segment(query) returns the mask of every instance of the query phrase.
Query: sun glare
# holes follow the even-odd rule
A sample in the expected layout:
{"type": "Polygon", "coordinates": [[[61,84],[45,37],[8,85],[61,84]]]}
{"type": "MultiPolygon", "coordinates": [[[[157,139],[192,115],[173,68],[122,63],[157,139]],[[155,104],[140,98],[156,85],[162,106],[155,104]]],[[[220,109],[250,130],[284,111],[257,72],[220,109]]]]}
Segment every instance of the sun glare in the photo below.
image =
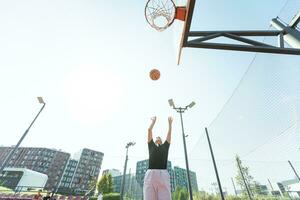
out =
{"type": "Polygon", "coordinates": [[[108,68],[93,66],[81,66],[70,72],[65,79],[65,83],[64,92],[66,99],[66,103],[72,115],[81,122],[90,124],[93,123],[98,123],[110,118],[114,112],[120,108],[121,99],[123,91],[120,76],[116,73],[108,68]]]}

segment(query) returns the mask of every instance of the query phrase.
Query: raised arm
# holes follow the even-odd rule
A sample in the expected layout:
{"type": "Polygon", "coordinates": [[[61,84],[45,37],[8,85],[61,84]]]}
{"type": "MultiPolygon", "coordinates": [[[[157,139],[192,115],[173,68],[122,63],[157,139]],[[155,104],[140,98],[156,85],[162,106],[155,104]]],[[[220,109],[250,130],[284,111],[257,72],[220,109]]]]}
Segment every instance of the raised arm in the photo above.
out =
{"type": "Polygon", "coordinates": [[[156,121],[156,116],[155,116],[151,118],[151,122],[152,121],[148,129],[148,143],[153,139],[153,135],[152,132],[154,125],[156,121]]]}
{"type": "Polygon", "coordinates": [[[170,145],[171,140],[172,126],[173,118],[172,117],[168,117],[168,123],[169,127],[168,125],[168,131],[166,140],[170,145]]]}

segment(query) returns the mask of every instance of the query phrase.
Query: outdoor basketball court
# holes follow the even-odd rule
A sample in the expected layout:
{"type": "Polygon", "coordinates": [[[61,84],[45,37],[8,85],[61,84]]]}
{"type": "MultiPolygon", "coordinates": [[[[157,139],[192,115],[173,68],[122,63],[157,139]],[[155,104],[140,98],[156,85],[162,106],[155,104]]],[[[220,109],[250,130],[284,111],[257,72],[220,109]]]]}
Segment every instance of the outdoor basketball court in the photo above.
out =
{"type": "MultiPolygon", "coordinates": [[[[295,171],[291,170],[290,163],[299,171],[300,129],[300,27],[299,0],[265,1],[255,0],[251,1],[231,0],[227,1],[211,0],[148,0],[137,2],[103,1],[33,1],[23,3],[8,1],[0,2],[0,14],[2,38],[0,66],[0,87],[2,94],[0,109],[1,128],[4,135],[1,140],[0,147],[14,145],[30,118],[35,117],[5,161],[0,170],[15,156],[21,164],[21,159],[17,156],[19,145],[31,148],[41,147],[59,149],[71,156],[82,147],[105,153],[104,166],[101,159],[101,170],[115,169],[119,179],[122,173],[123,188],[122,195],[138,200],[142,199],[144,174],[148,168],[147,160],[148,152],[146,140],[149,117],[158,116],[158,127],[155,133],[164,138],[167,116],[172,115],[175,123],[169,157],[171,172],[177,170],[179,178],[173,177],[172,187],[179,186],[195,200],[211,198],[224,199],[223,192],[235,198],[247,183],[234,180],[240,170],[238,164],[251,169],[249,173],[261,184],[271,184],[270,197],[279,190],[271,186],[295,177],[295,171]],[[197,189],[193,189],[186,175],[188,170],[193,172],[193,183],[197,189]],[[39,97],[39,104],[31,101],[33,95],[43,95],[45,102],[39,97]],[[37,123],[29,130],[45,106],[47,105],[37,123]],[[183,116],[184,110],[190,110],[183,116]]],[[[84,176],[93,182],[101,173],[92,169],[93,176],[84,176]]],[[[89,173],[90,168],[80,170],[89,173]]]]}

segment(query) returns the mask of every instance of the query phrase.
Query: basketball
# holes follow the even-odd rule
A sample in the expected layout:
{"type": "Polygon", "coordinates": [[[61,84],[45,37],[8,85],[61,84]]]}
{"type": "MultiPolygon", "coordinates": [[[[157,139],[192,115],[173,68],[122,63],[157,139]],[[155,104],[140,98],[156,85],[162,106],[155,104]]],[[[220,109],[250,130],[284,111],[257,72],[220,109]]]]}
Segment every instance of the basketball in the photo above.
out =
{"type": "Polygon", "coordinates": [[[160,71],[156,69],[152,69],[150,72],[150,78],[155,81],[156,79],[157,81],[160,77],[160,71]]]}

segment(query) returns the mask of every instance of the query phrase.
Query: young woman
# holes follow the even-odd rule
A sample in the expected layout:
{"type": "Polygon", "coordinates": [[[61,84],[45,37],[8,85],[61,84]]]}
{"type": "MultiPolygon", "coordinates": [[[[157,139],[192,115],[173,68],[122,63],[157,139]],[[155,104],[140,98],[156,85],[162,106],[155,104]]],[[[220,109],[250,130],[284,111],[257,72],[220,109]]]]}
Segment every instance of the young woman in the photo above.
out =
{"type": "Polygon", "coordinates": [[[168,153],[171,140],[172,124],[173,120],[172,116],[168,118],[168,131],[166,140],[163,144],[160,137],[156,137],[155,143],[153,140],[153,136],[152,131],[156,121],[156,117],[152,117],[151,120],[152,121],[150,126],[148,129],[148,140],[149,160],[149,164],[148,169],[145,175],[143,192],[144,194],[144,200],[171,200],[171,189],[170,176],[167,170],[168,153]]]}

